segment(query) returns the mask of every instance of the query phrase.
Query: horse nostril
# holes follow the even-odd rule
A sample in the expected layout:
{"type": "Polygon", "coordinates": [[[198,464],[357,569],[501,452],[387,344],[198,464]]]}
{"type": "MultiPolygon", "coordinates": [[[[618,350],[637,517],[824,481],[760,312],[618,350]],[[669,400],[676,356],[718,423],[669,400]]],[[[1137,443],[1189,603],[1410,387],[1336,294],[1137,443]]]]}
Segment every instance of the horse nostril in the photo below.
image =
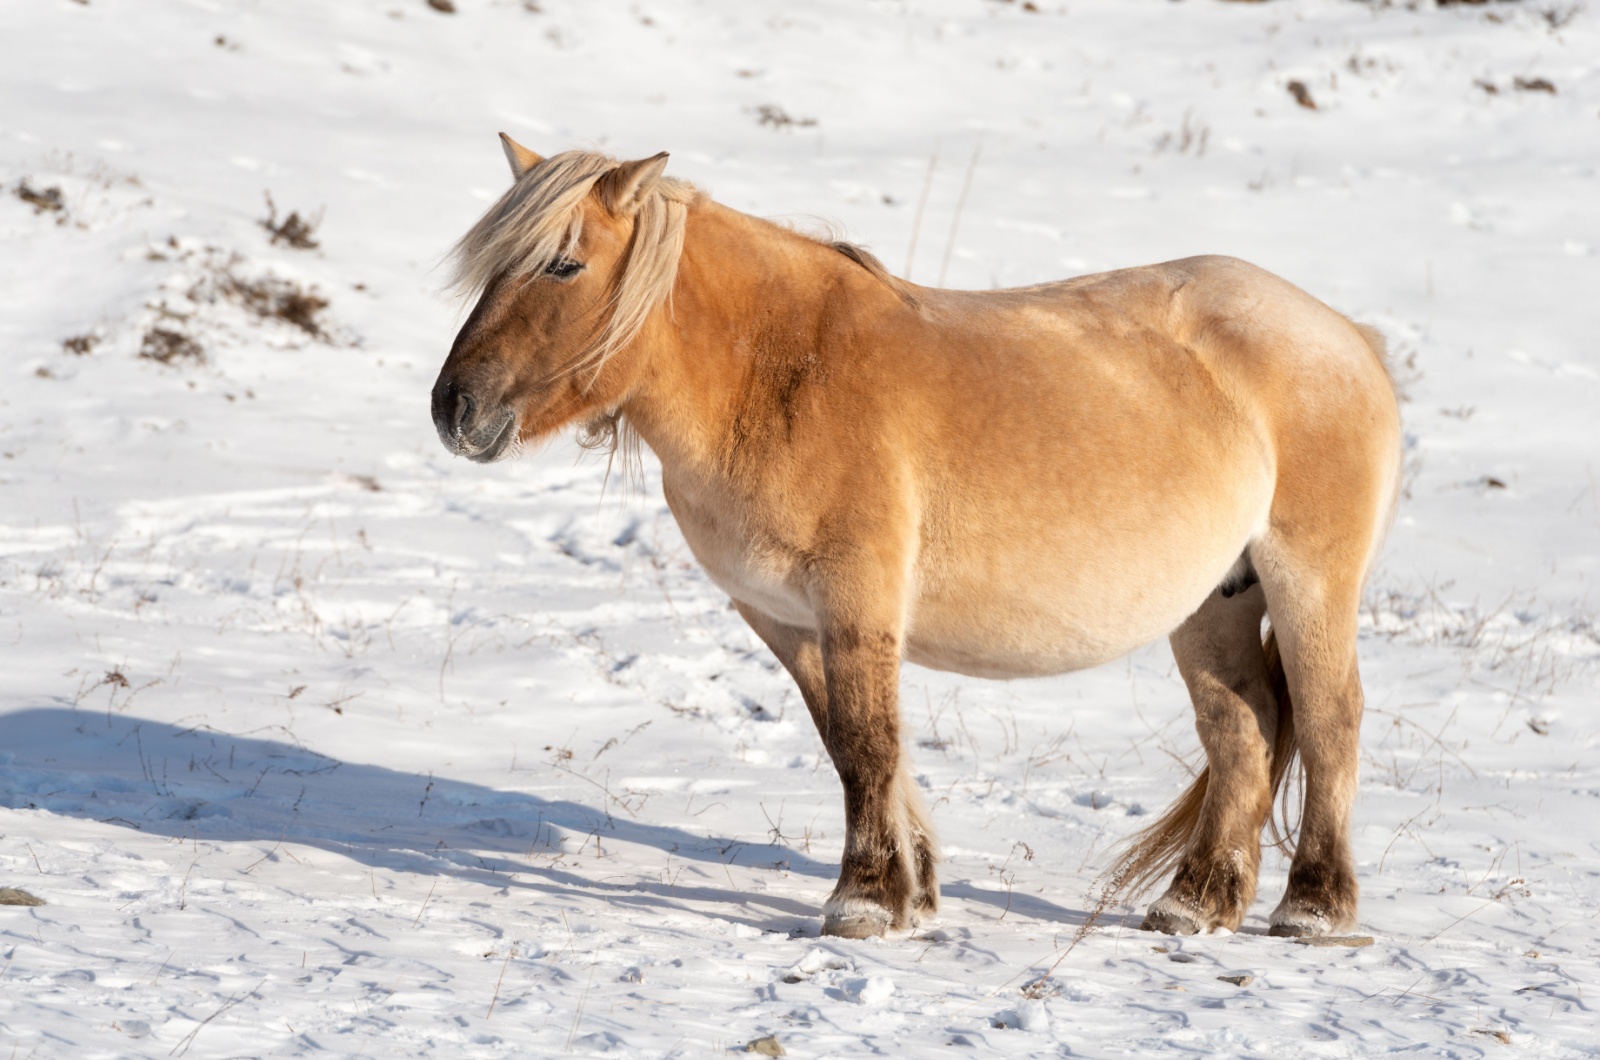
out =
{"type": "Polygon", "coordinates": [[[459,436],[463,430],[463,426],[470,420],[474,404],[470,396],[463,391],[457,394],[452,423],[452,427],[455,434],[459,436]]]}

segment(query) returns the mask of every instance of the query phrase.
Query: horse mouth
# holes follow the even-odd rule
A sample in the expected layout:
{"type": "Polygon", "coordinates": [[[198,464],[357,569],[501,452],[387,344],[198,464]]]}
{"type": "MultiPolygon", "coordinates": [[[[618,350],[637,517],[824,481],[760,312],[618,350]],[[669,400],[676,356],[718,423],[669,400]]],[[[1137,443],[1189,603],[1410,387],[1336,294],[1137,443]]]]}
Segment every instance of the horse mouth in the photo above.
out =
{"type": "Polygon", "coordinates": [[[517,417],[513,409],[507,408],[503,413],[498,424],[484,431],[476,432],[477,438],[462,437],[455,446],[456,452],[475,462],[482,463],[494,462],[504,455],[517,435],[517,417]]]}

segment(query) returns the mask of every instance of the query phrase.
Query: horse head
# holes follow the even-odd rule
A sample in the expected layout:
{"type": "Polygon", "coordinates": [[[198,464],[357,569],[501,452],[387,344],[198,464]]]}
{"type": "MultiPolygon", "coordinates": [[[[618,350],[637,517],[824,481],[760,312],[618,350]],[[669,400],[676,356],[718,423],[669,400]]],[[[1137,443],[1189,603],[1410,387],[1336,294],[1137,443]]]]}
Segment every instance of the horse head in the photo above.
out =
{"type": "Polygon", "coordinates": [[[684,205],[693,194],[689,185],[662,177],[668,155],[621,163],[593,152],[570,151],[545,159],[501,134],[514,184],[453,250],[457,288],[478,295],[476,305],[456,337],[432,392],[432,417],[442,443],[454,454],[489,463],[569,424],[607,416],[621,404],[639,371],[638,333],[670,291],[682,245],[684,205]]]}

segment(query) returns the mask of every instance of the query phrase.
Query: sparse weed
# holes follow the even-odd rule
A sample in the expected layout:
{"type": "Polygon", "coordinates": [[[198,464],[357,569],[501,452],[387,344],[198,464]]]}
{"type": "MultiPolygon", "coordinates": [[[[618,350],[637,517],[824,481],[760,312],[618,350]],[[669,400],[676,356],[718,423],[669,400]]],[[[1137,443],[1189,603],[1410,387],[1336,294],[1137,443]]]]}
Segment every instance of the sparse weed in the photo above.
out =
{"type": "Polygon", "coordinates": [[[1492,686],[1509,696],[1511,705],[1554,694],[1558,687],[1580,674],[1600,667],[1600,632],[1595,615],[1579,612],[1563,616],[1539,613],[1536,599],[1530,596],[1519,605],[1513,596],[1486,610],[1474,604],[1456,604],[1441,598],[1441,588],[1430,586],[1420,593],[1391,588],[1368,591],[1362,623],[1376,635],[1418,643],[1448,645],[1462,652],[1469,676],[1480,674],[1511,679],[1512,687],[1492,686]]]}
{"type": "Polygon", "coordinates": [[[213,246],[195,247],[170,237],[160,248],[152,248],[149,255],[158,261],[176,257],[188,266],[186,273],[168,281],[167,290],[178,292],[173,296],[160,296],[149,304],[161,322],[153,330],[163,330],[177,337],[145,338],[148,351],[140,355],[169,364],[182,360],[205,362],[196,333],[202,329],[204,308],[222,301],[238,306],[259,321],[281,323],[314,340],[326,343],[334,342],[333,333],[323,324],[322,315],[330,303],[316,288],[269,271],[249,268],[241,255],[213,246]]]}
{"type": "Polygon", "coordinates": [[[270,234],[270,241],[274,246],[281,242],[295,249],[308,250],[315,249],[320,245],[313,235],[321,222],[321,214],[309,218],[303,217],[298,211],[291,211],[282,221],[278,220],[277,209],[270,193],[264,193],[269,215],[259,221],[260,225],[270,234]]]}
{"type": "Polygon", "coordinates": [[[206,358],[203,347],[192,338],[172,328],[155,327],[148,330],[142,338],[138,357],[170,366],[181,363],[205,364],[206,358]]]}
{"type": "Polygon", "coordinates": [[[1581,3],[1570,3],[1568,4],[1553,4],[1536,9],[1536,14],[1545,23],[1552,33],[1557,32],[1563,28],[1585,9],[1585,5],[1581,3]]]}
{"type": "Polygon", "coordinates": [[[84,356],[91,353],[100,340],[98,333],[91,332],[65,338],[62,342],[63,351],[77,356],[84,356]]]}
{"type": "Polygon", "coordinates": [[[755,108],[758,124],[775,129],[812,127],[818,124],[816,118],[806,117],[797,118],[792,116],[783,107],[773,104],[762,104],[755,108]]]}
{"type": "Polygon", "coordinates": [[[214,273],[214,281],[222,293],[262,320],[275,320],[291,325],[317,340],[325,341],[329,338],[318,318],[330,303],[313,289],[307,289],[295,281],[269,275],[250,278],[243,276],[234,269],[240,259],[233,257],[214,273]]]}
{"type": "Polygon", "coordinates": [[[57,224],[65,224],[69,220],[61,188],[57,186],[36,188],[25,179],[18,182],[12,191],[18,198],[32,206],[36,214],[53,213],[57,215],[57,224]]]}
{"type": "Polygon", "coordinates": [[[1154,152],[1158,154],[1170,150],[1179,155],[1192,153],[1197,158],[1203,158],[1207,151],[1211,127],[1202,120],[1196,118],[1191,110],[1185,110],[1177,130],[1162,133],[1157,139],[1154,152]]]}

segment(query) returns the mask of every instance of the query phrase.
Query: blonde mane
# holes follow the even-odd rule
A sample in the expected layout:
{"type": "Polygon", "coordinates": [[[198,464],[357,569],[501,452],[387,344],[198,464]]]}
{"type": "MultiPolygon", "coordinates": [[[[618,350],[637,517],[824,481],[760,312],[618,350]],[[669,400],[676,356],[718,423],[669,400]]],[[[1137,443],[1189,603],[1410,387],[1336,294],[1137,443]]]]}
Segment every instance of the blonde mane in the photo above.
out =
{"type": "MultiPolygon", "coordinates": [[[[455,245],[448,256],[453,268],[450,287],[465,297],[480,296],[496,278],[536,276],[580,241],[583,219],[581,205],[598,183],[619,165],[618,160],[598,152],[575,150],[557,154],[529,168],[455,245]]],[[[652,312],[669,299],[683,246],[687,207],[703,193],[688,181],[663,176],[639,203],[634,236],[620,280],[609,301],[610,316],[590,345],[573,363],[573,368],[598,370],[607,359],[634,340],[652,312]]],[[[805,236],[834,249],[878,279],[914,308],[919,303],[909,284],[891,275],[878,259],[859,246],[827,236],[805,236]]]]}
{"type": "MultiPolygon", "coordinates": [[[[618,160],[597,152],[574,150],[552,156],[527,170],[454,246],[448,257],[454,267],[450,286],[465,297],[480,295],[496,278],[537,276],[576,245],[582,233],[583,202],[601,179],[618,166],[618,160]]],[[[611,295],[607,321],[573,367],[596,369],[635,338],[653,311],[669,298],[683,246],[687,207],[700,193],[690,182],[663,176],[640,201],[635,220],[635,231],[619,281],[611,295]]]]}

